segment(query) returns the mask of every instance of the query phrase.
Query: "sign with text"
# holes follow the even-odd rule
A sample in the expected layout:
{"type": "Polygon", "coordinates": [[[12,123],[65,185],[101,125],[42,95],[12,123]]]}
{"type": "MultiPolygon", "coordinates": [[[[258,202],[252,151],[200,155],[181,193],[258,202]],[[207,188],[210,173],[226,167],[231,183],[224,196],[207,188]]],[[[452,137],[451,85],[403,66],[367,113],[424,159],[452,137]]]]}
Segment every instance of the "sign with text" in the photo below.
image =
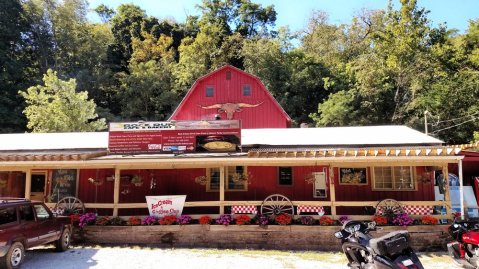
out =
{"type": "Polygon", "coordinates": [[[154,216],[160,218],[170,215],[174,215],[178,217],[181,216],[184,205],[186,199],[186,195],[177,195],[175,196],[145,196],[149,211],[150,216],[154,216]]]}
{"type": "Polygon", "coordinates": [[[147,122],[111,123],[109,130],[109,152],[116,154],[132,154],[165,153],[175,154],[182,153],[205,152],[233,152],[237,150],[240,144],[241,131],[239,121],[235,120],[216,120],[214,121],[187,121],[165,122],[147,122]]]}

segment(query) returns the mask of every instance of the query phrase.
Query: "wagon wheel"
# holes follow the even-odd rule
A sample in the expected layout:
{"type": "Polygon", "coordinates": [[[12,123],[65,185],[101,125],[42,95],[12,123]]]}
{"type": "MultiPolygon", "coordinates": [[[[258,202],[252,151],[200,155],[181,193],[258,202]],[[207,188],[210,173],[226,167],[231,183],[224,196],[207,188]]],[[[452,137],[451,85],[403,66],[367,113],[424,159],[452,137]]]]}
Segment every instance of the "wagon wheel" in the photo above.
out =
{"type": "Polygon", "coordinates": [[[274,194],[269,196],[268,196],[263,202],[260,209],[261,213],[261,214],[268,215],[274,215],[274,216],[282,214],[294,215],[294,208],[292,202],[286,197],[280,194],[274,194]]]}
{"type": "Polygon", "coordinates": [[[395,215],[401,214],[405,213],[401,205],[397,200],[391,199],[384,199],[377,204],[376,209],[376,215],[380,215],[388,217],[391,217],[395,215]]]}
{"type": "Polygon", "coordinates": [[[77,214],[83,214],[85,210],[85,208],[83,202],[79,199],[70,195],[59,200],[55,206],[53,210],[55,212],[59,215],[70,216],[68,215],[77,214]]]}

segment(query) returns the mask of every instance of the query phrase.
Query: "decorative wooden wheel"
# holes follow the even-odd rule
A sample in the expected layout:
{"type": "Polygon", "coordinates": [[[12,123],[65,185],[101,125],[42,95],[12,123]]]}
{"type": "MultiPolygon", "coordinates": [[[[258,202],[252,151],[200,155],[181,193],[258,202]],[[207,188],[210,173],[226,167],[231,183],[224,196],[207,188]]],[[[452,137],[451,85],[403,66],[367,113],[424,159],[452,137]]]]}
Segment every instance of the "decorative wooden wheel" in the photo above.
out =
{"type": "Polygon", "coordinates": [[[389,216],[391,216],[404,213],[404,211],[401,205],[397,200],[391,199],[384,199],[377,204],[376,209],[376,215],[389,216]]]}
{"type": "Polygon", "coordinates": [[[59,200],[55,206],[53,210],[53,212],[57,214],[58,215],[68,216],[74,214],[83,214],[85,210],[85,208],[83,202],[79,199],[70,195],[59,200]]]}
{"type": "Polygon", "coordinates": [[[283,195],[279,194],[274,194],[269,196],[263,201],[263,202],[260,209],[261,214],[268,215],[274,215],[274,216],[282,214],[294,215],[294,208],[292,203],[288,198],[283,195]]]}

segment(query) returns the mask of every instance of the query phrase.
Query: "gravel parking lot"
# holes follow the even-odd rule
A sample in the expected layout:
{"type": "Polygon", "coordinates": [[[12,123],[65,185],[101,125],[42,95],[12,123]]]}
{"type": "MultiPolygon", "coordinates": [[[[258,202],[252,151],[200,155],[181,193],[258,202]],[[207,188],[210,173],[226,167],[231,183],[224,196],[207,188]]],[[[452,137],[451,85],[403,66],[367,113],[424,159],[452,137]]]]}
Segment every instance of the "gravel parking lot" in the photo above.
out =
{"type": "MultiPolygon", "coordinates": [[[[52,247],[41,247],[26,251],[27,255],[22,268],[27,269],[58,268],[66,269],[70,268],[75,269],[98,268],[108,269],[113,268],[119,269],[144,268],[219,268],[223,269],[246,268],[251,269],[258,268],[265,269],[296,268],[300,269],[337,268],[347,268],[345,257],[341,253],[319,252],[304,252],[241,250],[195,249],[163,249],[151,247],[127,246],[76,246],[63,253],[57,253],[52,247]]],[[[452,262],[446,253],[421,253],[420,258],[426,268],[443,269],[449,269],[453,267],[452,262]]]]}

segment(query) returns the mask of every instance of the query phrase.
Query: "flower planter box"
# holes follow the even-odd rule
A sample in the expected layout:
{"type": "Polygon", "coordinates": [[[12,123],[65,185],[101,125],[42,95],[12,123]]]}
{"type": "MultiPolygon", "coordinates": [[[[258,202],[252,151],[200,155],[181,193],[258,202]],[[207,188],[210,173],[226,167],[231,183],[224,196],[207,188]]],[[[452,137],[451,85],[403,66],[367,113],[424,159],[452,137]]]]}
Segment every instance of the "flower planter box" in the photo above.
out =
{"type": "MultiPolygon", "coordinates": [[[[216,248],[240,248],[263,249],[306,250],[340,251],[340,241],[334,237],[334,233],[339,230],[340,226],[317,226],[295,225],[288,226],[270,225],[262,227],[257,225],[195,225],[176,225],[134,226],[86,226],[80,234],[85,243],[100,244],[148,244],[163,247],[216,248]]],[[[372,232],[373,236],[380,236],[392,231],[407,229],[411,235],[411,245],[418,251],[431,250],[443,250],[450,239],[447,233],[447,225],[422,225],[405,227],[389,226],[380,227],[377,231],[372,232]]]]}

